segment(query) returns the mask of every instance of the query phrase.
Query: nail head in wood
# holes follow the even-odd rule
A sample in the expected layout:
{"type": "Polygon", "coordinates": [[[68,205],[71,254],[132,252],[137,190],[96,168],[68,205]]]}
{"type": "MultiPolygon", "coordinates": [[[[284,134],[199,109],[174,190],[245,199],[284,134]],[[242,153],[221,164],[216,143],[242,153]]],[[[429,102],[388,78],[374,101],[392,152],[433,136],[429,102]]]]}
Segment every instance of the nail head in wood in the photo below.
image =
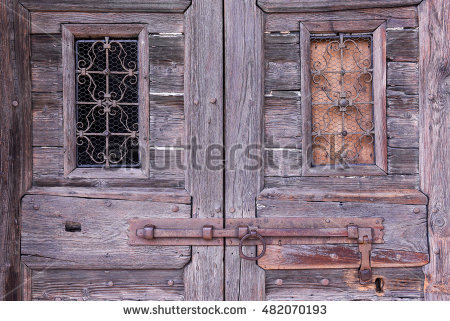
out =
{"type": "Polygon", "coordinates": [[[200,102],[196,99],[193,101],[194,105],[198,105],[199,103],[200,102]]]}
{"type": "Polygon", "coordinates": [[[211,98],[210,101],[211,104],[215,104],[217,101],[217,99],[215,98],[211,98]]]}
{"type": "Polygon", "coordinates": [[[229,213],[234,213],[235,212],[235,208],[233,207],[232,208],[231,207],[229,211],[231,212],[229,213]]]}
{"type": "Polygon", "coordinates": [[[172,280],[168,280],[168,284],[167,282],[168,286],[173,286],[174,285],[174,281],[172,280]]]}
{"type": "Polygon", "coordinates": [[[13,102],[12,100],[12,106],[17,107],[19,105],[18,101],[14,100],[13,102]]]}
{"type": "Polygon", "coordinates": [[[329,285],[329,280],[327,279],[323,279],[320,281],[321,285],[325,286],[329,285]]]}
{"type": "Polygon", "coordinates": [[[216,206],[215,208],[215,212],[218,213],[222,212],[221,211],[221,207],[220,206],[216,206]]]}
{"type": "Polygon", "coordinates": [[[283,284],[283,280],[281,279],[277,279],[275,283],[276,283],[277,286],[281,286],[283,284]]]}
{"type": "Polygon", "coordinates": [[[38,210],[39,210],[40,206],[38,204],[34,204],[33,207],[33,209],[38,210]]]}
{"type": "Polygon", "coordinates": [[[172,212],[178,212],[179,211],[179,207],[175,205],[172,207],[172,212]]]}
{"type": "Polygon", "coordinates": [[[416,208],[413,209],[413,212],[417,214],[418,213],[420,213],[420,209],[416,207],[416,208]]]}

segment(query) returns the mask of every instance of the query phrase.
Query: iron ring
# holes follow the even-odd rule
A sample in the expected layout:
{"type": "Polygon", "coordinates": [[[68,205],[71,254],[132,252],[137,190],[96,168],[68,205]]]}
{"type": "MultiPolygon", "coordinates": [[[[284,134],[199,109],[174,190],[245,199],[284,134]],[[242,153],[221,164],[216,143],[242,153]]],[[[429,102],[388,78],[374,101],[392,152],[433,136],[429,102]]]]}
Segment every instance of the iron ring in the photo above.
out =
{"type": "Polygon", "coordinates": [[[241,238],[239,244],[239,252],[240,258],[248,260],[255,261],[261,258],[265,255],[267,245],[265,239],[260,234],[255,231],[251,231],[253,232],[248,233],[241,238]],[[263,248],[261,252],[258,256],[252,257],[246,256],[243,252],[243,242],[250,237],[253,237],[258,239],[262,242],[263,248]]]}

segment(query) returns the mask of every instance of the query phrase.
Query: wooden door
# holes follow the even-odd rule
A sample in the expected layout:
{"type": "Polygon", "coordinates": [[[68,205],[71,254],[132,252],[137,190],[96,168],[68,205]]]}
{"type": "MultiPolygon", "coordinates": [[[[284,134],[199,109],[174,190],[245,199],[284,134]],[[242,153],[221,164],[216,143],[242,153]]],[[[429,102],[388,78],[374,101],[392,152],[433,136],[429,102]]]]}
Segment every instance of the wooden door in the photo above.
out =
{"type": "Polygon", "coordinates": [[[222,145],[223,103],[222,1],[172,1],[99,1],[95,6],[82,1],[21,1],[24,31],[30,39],[32,122],[32,178],[21,202],[21,259],[27,284],[24,298],[35,300],[223,300],[223,247],[160,246],[156,247],[137,247],[128,245],[129,220],[133,218],[163,218],[222,217],[223,187],[223,171],[206,169],[207,155],[204,146],[222,145]]]}
{"type": "MultiPolygon", "coordinates": [[[[236,248],[228,246],[225,251],[225,299],[234,300],[419,300],[424,298],[424,273],[422,269],[429,261],[427,233],[427,198],[419,185],[419,155],[424,146],[419,145],[419,29],[417,1],[378,1],[374,3],[359,1],[337,3],[333,1],[312,1],[233,0],[225,2],[225,134],[226,152],[225,195],[225,219],[240,217],[276,218],[291,217],[320,218],[331,225],[336,218],[380,218],[384,227],[384,243],[373,245],[371,253],[372,278],[370,283],[361,285],[358,274],[361,258],[356,245],[339,244],[289,245],[269,245],[265,254],[257,263],[240,259],[236,248]]],[[[262,250],[260,245],[258,249],[247,247],[248,254],[254,256],[262,250]]]]}

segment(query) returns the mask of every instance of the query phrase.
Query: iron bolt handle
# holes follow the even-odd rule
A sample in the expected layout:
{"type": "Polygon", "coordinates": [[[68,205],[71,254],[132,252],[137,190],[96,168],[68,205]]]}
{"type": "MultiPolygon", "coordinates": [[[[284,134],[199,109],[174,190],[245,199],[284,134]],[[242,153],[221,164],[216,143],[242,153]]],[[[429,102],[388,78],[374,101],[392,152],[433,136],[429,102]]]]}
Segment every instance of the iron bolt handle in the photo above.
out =
{"type": "Polygon", "coordinates": [[[249,232],[240,239],[239,246],[239,252],[240,258],[248,260],[255,261],[261,258],[265,255],[267,245],[265,240],[263,236],[262,236],[255,230],[250,230],[249,232]],[[243,243],[246,239],[258,239],[262,242],[263,248],[260,254],[254,257],[250,257],[245,255],[243,252],[243,243]]]}

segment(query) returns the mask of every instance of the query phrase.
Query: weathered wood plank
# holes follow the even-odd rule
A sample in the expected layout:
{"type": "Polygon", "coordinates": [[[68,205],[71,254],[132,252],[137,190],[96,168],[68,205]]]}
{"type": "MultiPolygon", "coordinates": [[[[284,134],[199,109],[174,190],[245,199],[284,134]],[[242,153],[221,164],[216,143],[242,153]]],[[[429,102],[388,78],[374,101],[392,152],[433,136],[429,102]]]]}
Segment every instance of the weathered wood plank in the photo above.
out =
{"type": "Polygon", "coordinates": [[[0,118],[2,124],[0,130],[0,187],[1,191],[0,200],[1,205],[0,216],[0,300],[17,300],[21,298],[20,273],[19,201],[22,195],[31,185],[31,102],[31,89],[29,63],[30,65],[29,14],[17,1],[7,0],[1,0],[0,6],[0,54],[2,58],[0,62],[0,95],[1,99],[0,118]]]}
{"type": "MultiPolygon", "coordinates": [[[[263,183],[262,162],[263,151],[261,147],[263,140],[263,102],[264,98],[263,81],[264,66],[263,39],[263,16],[261,11],[253,0],[231,0],[224,3],[225,25],[225,86],[226,98],[225,133],[227,170],[225,174],[225,206],[227,218],[256,217],[255,198],[262,188],[263,183]],[[235,151],[235,146],[241,146],[239,150],[235,151]],[[256,155],[253,159],[248,155],[256,155]]],[[[225,300],[264,300],[264,272],[253,261],[242,262],[237,249],[225,248],[225,300]]],[[[249,247],[247,252],[255,252],[255,248],[249,247]]]]}
{"type": "MultiPolygon", "coordinates": [[[[346,268],[358,268],[361,264],[361,255],[357,246],[327,245],[268,245],[265,255],[258,261],[258,265],[265,270],[271,270],[288,269],[292,270],[305,269],[323,269],[346,268]]],[[[370,261],[373,268],[394,267],[400,268],[422,266],[428,263],[429,259],[427,253],[393,250],[382,250],[377,248],[377,244],[372,246],[370,261]]],[[[261,246],[258,246],[258,250],[261,251],[261,246]]]]}
{"type": "Polygon", "coordinates": [[[99,0],[95,2],[95,6],[90,0],[60,0],[56,6],[53,0],[20,0],[21,4],[27,9],[31,11],[45,11],[49,12],[58,11],[70,11],[93,12],[110,12],[119,11],[142,12],[184,12],[189,6],[191,2],[190,0],[171,0],[167,1],[157,0],[129,0],[125,2],[120,0],[99,0]]]}
{"type": "Polygon", "coordinates": [[[265,155],[264,164],[264,177],[277,176],[285,177],[290,176],[301,176],[302,168],[302,149],[282,148],[266,148],[264,151],[265,155]]]}
{"type": "Polygon", "coordinates": [[[417,8],[414,6],[404,6],[406,7],[392,8],[383,8],[363,9],[327,12],[286,13],[273,13],[265,15],[265,32],[290,31],[299,31],[299,21],[324,21],[347,20],[359,20],[374,19],[387,20],[387,27],[408,27],[413,28],[418,26],[417,13],[417,8]]]}
{"type": "Polygon", "coordinates": [[[184,296],[183,275],[182,270],[53,270],[34,270],[32,286],[33,300],[46,300],[61,301],[74,300],[78,301],[95,300],[151,300],[155,301],[160,300],[183,300],[184,296]]]}
{"type": "Polygon", "coordinates": [[[62,103],[62,92],[53,92],[51,93],[33,93],[32,97],[33,109],[33,146],[54,147],[58,147],[63,146],[63,126],[62,103]]]}
{"type": "Polygon", "coordinates": [[[258,196],[257,200],[279,200],[302,201],[327,202],[379,202],[391,204],[418,204],[427,205],[427,197],[418,190],[404,189],[375,190],[369,189],[365,190],[359,189],[354,190],[334,187],[333,189],[321,189],[309,190],[289,188],[276,188],[264,189],[258,196]]]}
{"type": "Polygon", "coordinates": [[[286,98],[280,97],[267,97],[266,95],[264,105],[264,142],[266,148],[301,148],[301,121],[300,100],[299,96],[286,98]]]}
{"type": "Polygon", "coordinates": [[[388,174],[405,174],[407,175],[418,174],[419,160],[419,150],[414,148],[400,148],[388,147],[388,174]]]}
{"type": "MultiPolygon", "coordinates": [[[[223,188],[224,184],[223,171],[206,167],[206,164],[214,164],[211,153],[207,153],[207,148],[212,145],[223,146],[223,103],[224,99],[223,66],[223,2],[219,0],[194,0],[185,15],[185,35],[186,39],[185,56],[185,111],[186,123],[185,130],[187,143],[191,145],[198,144],[202,149],[191,148],[186,156],[186,187],[193,197],[192,217],[223,217],[223,210],[221,206],[224,200],[223,188]]],[[[192,260],[185,270],[185,296],[187,300],[223,300],[224,294],[224,249],[220,247],[192,247],[192,260]]]]}
{"type": "Polygon", "coordinates": [[[335,189],[349,189],[356,190],[361,189],[365,190],[372,189],[419,189],[419,182],[418,175],[397,175],[394,174],[386,176],[375,176],[369,177],[365,176],[359,177],[265,177],[265,188],[288,187],[293,187],[299,189],[317,189],[318,186],[331,186],[335,189]]]}
{"type": "Polygon", "coordinates": [[[423,300],[423,287],[424,275],[421,268],[377,268],[373,269],[373,280],[380,280],[364,285],[360,285],[357,269],[349,269],[321,270],[317,269],[311,270],[274,270],[266,271],[266,296],[267,300],[344,300],[423,300]]]}
{"type": "Polygon", "coordinates": [[[388,145],[389,147],[404,148],[418,148],[419,139],[418,116],[418,111],[413,114],[412,112],[405,112],[403,117],[387,117],[387,123],[388,145]]]}
{"type": "Polygon", "coordinates": [[[302,0],[257,0],[258,5],[266,12],[314,12],[327,11],[348,10],[372,8],[383,8],[400,7],[419,4],[422,0],[382,0],[350,1],[342,0],[324,1],[302,0]]]}
{"type": "Polygon", "coordinates": [[[427,214],[425,205],[412,205],[390,204],[374,200],[372,203],[362,203],[342,201],[329,202],[292,200],[271,200],[265,199],[257,201],[258,213],[258,217],[353,217],[357,218],[366,217],[380,217],[384,218],[383,224],[384,228],[384,243],[375,245],[378,249],[427,253],[428,249],[427,240],[427,226],[426,222],[427,214]]]}
{"type": "Polygon", "coordinates": [[[22,201],[22,238],[21,247],[22,261],[32,269],[41,268],[74,268],[87,269],[91,268],[140,269],[160,268],[158,269],[181,268],[190,261],[190,247],[128,247],[127,240],[128,220],[135,217],[190,217],[190,206],[185,204],[177,204],[178,212],[173,211],[174,204],[148,201],[136,201],[72,198],[42,195],[26,195],[22,201]],[[65,222],[77,222],[81,224],[81,232],[70,232],[65,230],[65,222]]]}
{"type": "Polygon", "coordinates": [[[449,255],[450,251],[450,226],[448,216],[450,212],[450,197],[448,192],[450,179],[449,160],[449,122],[450,64],[450,35],[449,31],[450,13],[448,1],[440,0],[428,0],[421,3],[419,7],[420,23],[420,60],[419,69],[420,97],[420,171],[421,189],[430,197],[429,208],[428,226],[431,262],[425,269],[425,300],[450,300],[450,294],[448,280],[450,265],[449,255]]]}
{"type": "Polygon", "coordinates": [[[388,60],[392,61],[413,62],[417,62],[419,59],[419,34],[417,29],[408,29],[406,30],[388,30],[386,34],[386,56],[388,60]]]}
{"type": "Polygon", "coordinates": [[[401,91],[408,95],[418,95],[418,63],[400,62],[388,62],[387,67],[387,89],[390,90],[401,91]]]}
{"type": "MultiPolygon", "coordinates": [[[[184,36],[179,34],[174,35],[149,35],[150,90],[151,93],[180,94],[184,93],[184,36]]],[[[32,43],[33,47],[31,63],[32,67],[32,88],[33,92],[57,92],[62,91],[62,72],[63,74],[62,61],[61,34],[48,34],[44,35],[32,35],[32,43]]]]}
{"type": "Polygon", "coordinates": [[[153,188],[127,188],[125,192],[123,188],[116,188],[112,187],[105,189],[99,187],[95,188],[73,187],[34,187],[27,192],[27,195],[42,195],[57,196],[86,198],[107,199],[146,201],[172,203],[190,204],[191,200],[190,195],[183,189],[153,188]]]}
{"type": "Polygon", "coordinates": [[[53,34],[61,32],[61,24],[68,23],[125,23],[146,23],[149,33],[182,33],[184,30],[184,19],[183,14],[161,13],[146,13],[114,12],[116,13],[101,12],[97,13],[93,12],[60,12],[36,11],[31,13],[31,19],[32,23],[31,30],[31,34],[53,34]]]}

